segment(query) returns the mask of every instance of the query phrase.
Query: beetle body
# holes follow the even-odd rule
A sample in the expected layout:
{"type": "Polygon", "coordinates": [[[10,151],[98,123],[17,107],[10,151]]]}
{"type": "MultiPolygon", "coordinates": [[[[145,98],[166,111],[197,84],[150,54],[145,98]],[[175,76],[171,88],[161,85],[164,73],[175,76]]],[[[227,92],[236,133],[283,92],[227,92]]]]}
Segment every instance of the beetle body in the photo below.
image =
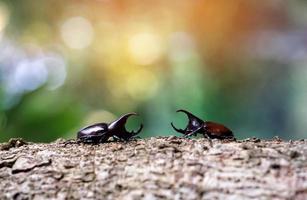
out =
{"type": "Polygon", "coordinates": [[[106,123],[98,123],[82,128],[77,134],[77,138],[83,142],[88,143],[98,143],[105,142],[111,137],[110,132],[108,132],[108,124],[106,123]]]}
{"type": "Polygon", "coordinates": [[[174,126],[171,122],[172,127],[178,132],[182,134],[186,137],[195,136],[198,134],[203,134],[203,136],[208,138],[211,139],[235,139],[233,133],[230,129],[223,125],[218,123],[208,121],[204,121],[191,113],[185,110],[177,110],[177,112],[182,112],[188,115],[189,121],[185,129],[179,129],[174,126]]]}
{"type": "Polygon", "coordinates": [[[103,143],[108,141],[110,137],[112,137],[117,140],[126,141],[127,141],[133,138],[142,130],[143,126],[142,123],[138,131],[133,132],[135,131],[128,132],[125,127],[126,122],[129,117],[133,115],[138,115],[135,113],[129,113],[122,116],[118,119],[113,122],[109,123],[97,123],[86,127],[81,129],[77,134],[77,140],[78,138],[81,142],[88,143],[103,143]]]}
{"type": "Polygon", "coordinates": [[[209,138],[214,139],[233,139],[234,137],[233,133],[232,132],[229,128],[225,127],[224,125],[213,122],[205,121],[202,130],[203,134],[207,134],[209,138]]]}

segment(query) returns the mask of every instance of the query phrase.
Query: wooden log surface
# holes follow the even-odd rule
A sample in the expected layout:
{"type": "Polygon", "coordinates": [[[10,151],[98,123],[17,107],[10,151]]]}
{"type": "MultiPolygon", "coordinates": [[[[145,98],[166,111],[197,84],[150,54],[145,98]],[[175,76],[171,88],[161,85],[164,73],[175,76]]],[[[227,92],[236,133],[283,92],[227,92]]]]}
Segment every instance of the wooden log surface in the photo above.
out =
{"type": "Polygon", "coordinates": [[[277,138],[270,140],[249,139],[241,141],[226,142],[214,140],[211,147],[207,139],[187,139],[171,136],[137,140],[125,143],[113,142],[97,145],[79,144],[74,141],[68,141],[60,139],[52,143],[28,143],[18,139],[0,145],[0,199],[149,199],[285,199],[307,199],[307,140],[293,141],[283,141],[277,138]]]}

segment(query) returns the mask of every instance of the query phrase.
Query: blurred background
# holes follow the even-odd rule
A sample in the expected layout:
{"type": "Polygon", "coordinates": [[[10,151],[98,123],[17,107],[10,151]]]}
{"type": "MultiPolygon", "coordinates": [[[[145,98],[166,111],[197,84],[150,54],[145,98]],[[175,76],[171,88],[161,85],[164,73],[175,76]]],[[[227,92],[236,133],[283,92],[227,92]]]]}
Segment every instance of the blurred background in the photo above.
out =
{"type": "Polygon", "coordinates": [[[75,138],[77,129],[95,122],[110,122],[123,113],[135,111],[142,116],[130,118],[127,130],[136,129],[141,121],[146,126],[140,137],[148,137],[162,135],[177,135],[170,127],[171,120],[179,127],[183,128],[188,121],[184,114],[174,112],[180,108],[187,109],[201,118],[222,123],[233,130],[239,139],[255,136],[263,138],[270,138],[277,135],[284,139],[293,139],[306,138],[307,134],[307,1],[301,0],[293,1],[271,0],[260,2],[256,0],[148,0],[144,1],[130,0],[70,0],[22,1],[0,0],[0,143],[12,137],[22,137],[27,140],[45,142],[51,141],[60,137],[75,138]]]}

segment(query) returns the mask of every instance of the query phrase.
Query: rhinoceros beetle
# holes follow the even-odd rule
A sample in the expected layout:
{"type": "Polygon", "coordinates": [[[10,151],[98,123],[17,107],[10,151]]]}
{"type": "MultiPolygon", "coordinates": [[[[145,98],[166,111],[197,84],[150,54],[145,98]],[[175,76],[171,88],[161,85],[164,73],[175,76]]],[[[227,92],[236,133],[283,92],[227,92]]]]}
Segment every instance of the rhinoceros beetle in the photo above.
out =
{"type": "Polygon", "coordinates": [[[107,142],[110,137],[112,137],[117,140],[123,141],[127,141],[133,138],[135,138],[138,133],[142,130],[143,126],[141,123],[139,130],[135,131],[128,132],[125,127],[126,122],[129,117],[135,115],[139,115],[136,113],[129,113],[127,114],[121,116],[121,117],[114,121],[108,124],[109,123],[98,123],[82,128],[77,134],[77,139],[82,142],[87,143],[100,143],[107,142]]]}
{"type": "Polygon", "coordinates": [[[213,122],[208,121],[204,121],[194,115],[186,110],[181,109],[176,111],[185,113],[188,117],[189,121],[185,129],[179,129],[175,127],[173,123],[171,123],[171,125],[174,129],[176,131],[184,135],[185,135],[185,137],[195,136],[199,133],[204,135],[203,136],[208,138],[209,139],[235,139],[233,134],[231,130],[223,125],[213,122]]]}

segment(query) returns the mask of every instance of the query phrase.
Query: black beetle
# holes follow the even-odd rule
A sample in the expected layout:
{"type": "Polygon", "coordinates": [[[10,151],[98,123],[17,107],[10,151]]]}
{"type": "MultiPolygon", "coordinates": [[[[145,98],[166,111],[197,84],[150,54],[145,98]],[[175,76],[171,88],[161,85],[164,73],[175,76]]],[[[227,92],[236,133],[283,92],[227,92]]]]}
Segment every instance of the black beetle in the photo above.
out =
{"type": "Polygon", "coordinates": [[[185,135],[185,137],[189,137],[193,135],[195,136],[199,133],[202,134],[209,139],[235,139],[233,134],[231,130],[223,125],[213,122],[208,121],[204,121],[200,119],[191,113],[185,110],[179,109],[181,110],[177,110],[177,112],[182,112],[188,115],[189,121],[185,129],[179,129],[174,126],[172,122],[171,125],[175,130],[176,131],[185,135]]]}
{"type": "Polygon", "coordinates": [[[82,128],[77,134],[77,139],[85,143],[101,143],[105,142],[111,137],[112,137],[117,140],[123,141],[127,141],[133,138],[142,130],[143,126],[141,123],[139,130],[134,132],[135,131],[128,132],[125,127],[126,122],[129,117],[135,115],[139,115],[136,113],[129,113],[122,116],[118,119],[113,122],[109,123],[98,123],[82,128]]]}

